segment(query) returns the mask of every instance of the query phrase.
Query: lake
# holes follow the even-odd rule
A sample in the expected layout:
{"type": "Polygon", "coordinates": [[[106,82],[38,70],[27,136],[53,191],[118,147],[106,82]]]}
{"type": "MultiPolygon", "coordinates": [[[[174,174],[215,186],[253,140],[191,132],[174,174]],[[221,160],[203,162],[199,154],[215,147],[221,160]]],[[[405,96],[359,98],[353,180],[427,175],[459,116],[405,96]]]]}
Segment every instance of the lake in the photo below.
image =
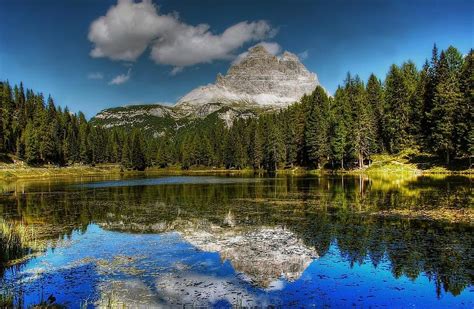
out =
{"type": "Polygon", "coordinates": [[[222,308],[255,306],[304,307],[474,308],[474,222],[469,219],[473,209],[472,179],[462,177],[435,177],[369,178],[365,176],[278,176],[195,176],[119,177],[115,176],[5,182],[0,184],[0,233],[4,234],[0,250],[4,267],[0,267],[2,301],[20,307],[52,303],[74,308],[85,307],[178,307],[189,306],[222,308]]]}

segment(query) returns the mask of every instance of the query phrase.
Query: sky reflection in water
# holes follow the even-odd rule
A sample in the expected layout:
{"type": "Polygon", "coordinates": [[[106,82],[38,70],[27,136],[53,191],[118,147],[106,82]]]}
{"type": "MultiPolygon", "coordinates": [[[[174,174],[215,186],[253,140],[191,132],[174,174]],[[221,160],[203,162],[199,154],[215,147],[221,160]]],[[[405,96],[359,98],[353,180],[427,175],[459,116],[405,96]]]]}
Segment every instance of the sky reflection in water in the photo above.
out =
{"type": "MultiPolygon", "coordinates": [[[[220,307],[258,305],[304,306],[309,305],[340,307],[429,307],[436,308],[473,307],[472,263],[471,230],[450,226],[395,220],[379,220],[341,213],[335,215],[332,210],[308,207],[313,203],[295,204],[310,197],[319,203],[327,200],[333,204],[338,203],[337,192],[346,191],[344,203],[355,203],[357,178],[338,188],[339,180],[298,180],[294,183],[281,180],[204,177],[169,177],[169,178],[121,180],[85,184],[80,194],[70,188],[61,193],[59,185],[50,195],[41,193],[41,199],[57,207],[58,215],[75,228],[71,234],[58,233],[63,243],[19,267],[7,270],[4,275],[5,282],[27,306],[39,302],[42,293],[46,297],[52,293],[59,303],[75,307],[87,301],[89,305],[103,303],[162,306],[190,304],[220,307]],[[85,226],[77,222],[78,215],[83,216],[92,211],[92,215],[85,226]],[[66,209],[76,209],[79,214],[63,217],[66,209]],[[63,206],[77,201],[85,210],[63,206]],[[455,274],[461,270],[470,280],[455,274]],[[246,199],[265,200],[259,204],[246,199]],[[277,197],[274,204],[269,203],[270,197],[277,197]],[[285,205],[275,203],[284,199],[285,205]],[[195,184],[192,189],[184,184],[195,184]],[[167,185],[158,189],[157,184],[167,185]],[[253,257],[245,258],[257,251],[253,257]]],[[[36,193],[15,204],[19,208],[36,205],[37,210],[33,211],[27,207],[22,214],[24,219],[37,216],[46,221],[54,219],[47,217],[36,193]]],[[[372,188],[366,193],[370,201],[392,199],[372,188]]],[[[417,202],[423,197],[437,201],[424,183],[417,202]]],[[[437,186],[436,193],[445,191],[437,186]]],[[[396,202],[403,205],[403,198],[396,202]]],[[[362,203],[359,207],[370,207],[362,203]]]]}

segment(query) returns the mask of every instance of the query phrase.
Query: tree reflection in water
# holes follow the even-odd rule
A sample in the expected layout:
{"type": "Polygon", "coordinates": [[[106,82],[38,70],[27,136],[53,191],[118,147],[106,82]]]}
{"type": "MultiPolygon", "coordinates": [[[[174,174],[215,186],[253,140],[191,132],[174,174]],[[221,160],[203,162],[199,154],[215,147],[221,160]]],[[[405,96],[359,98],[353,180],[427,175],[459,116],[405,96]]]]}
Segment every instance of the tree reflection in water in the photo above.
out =
{"type": "MultiPolygon", "coordinates": [[[[460,224],[392,217],[388,218],[372,215],[380,210],[457,209],[462,208],[472,212],[472,192],[470,180],[462,177],[433,178],[429,177],[410,177],[406,179],[370,179],[366,177],[290,177],[242,179],[228,183],[206,183],[147,185],[100,187],[76,186],[78,180],[68,180],[45,183],[40,182],[4,184],[0,202],[0,213],[3,221],[18,222],[35,231],[36,241],[69,237],[73,231],[85,231],[89,224],[96,223],[105,229],[138,233],[158,233],[175,231],[192,236],[211,227],[217,227],[217,233],[229,233],[266,228],[283,228],[296,235],[306,247],[313,248],[319,256],[324,256],[332,244],[337,244],[340,255],[352,265],[361,264],[368,260],[376,267],[385,259],[389,261],[394,278],[404,275],[415,280],[422,273],[426,274],[433,283],[439,296],[442,290],[457,295],[473,283],[474,237],[472,222],[460,224]]],[[[227,248],[227,254],[233,251],[227,248]]]]}

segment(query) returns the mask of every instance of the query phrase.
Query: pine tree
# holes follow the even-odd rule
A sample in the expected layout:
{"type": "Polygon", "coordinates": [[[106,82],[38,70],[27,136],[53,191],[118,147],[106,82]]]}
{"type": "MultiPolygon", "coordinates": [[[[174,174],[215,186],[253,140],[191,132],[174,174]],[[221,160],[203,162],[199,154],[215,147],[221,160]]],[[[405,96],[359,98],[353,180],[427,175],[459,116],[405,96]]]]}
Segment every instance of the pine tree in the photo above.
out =
{"type": "Polygon", "coordinates": [[[87,135],[87,140],[86,145],[89,157],[90,162],[89,163],[93,165],[93,166],[101,161],[98,157],[100,155],[100,151],[98,146],[100,143],[97,128],[90,126],[89,131],[87,135]]]}
{"type": "Polygon", "coordinates": [[[249,151],[250,165],[255,169],[260,169],[262,164],[263,156],[263,140],[262,135],[263,135],[260,124],[262,122],[252,121],[250,126],[250,130],[249,151]]]}
{"type": "Polygon", "coordinates": [[[320,168],[322,162],[330,155],[329,132],[329,106],[329,98],[322,87],[318,86],[314,91],[311,96],[312,99],[309,108],[309,112],[306,125],[305,135],[308,154],[308,158],[320,168]]]}
{"type": "Polygon", "coordinates": [[[54,162],[58,162],[58,150],[59,142],[57,134],[57,128],[58,124],[56,119],[51,120],[53,121],[46,123],[42,123],[40,131],[42,132],[40,142],[40,150],[42,161],[51,163],[54,162]]]}
{"type": "Polygon", "coordinates": [[[385,83],[385,121],[384,135],[387,141],[387,149],[392,153],[397,153],[411,143],[409,133],[411,109],[410,106],[410,99],[407,95],[409,91],[404,79],[403,73],[397,65],[392,65],[387,76],[385,83]]]}
{"type": "Polygon", "coordinates": [[[438,85],[437,85],[432,109],[430,115],[432,123],[432,144],[435,151],[445,156],[446,164],[449,165],[450,161],[450,156],[454,150],[454,146],[453,137],[455,125],[454,120],[455,122],[454,114],[461,98],[458,81],[454,75],[449,72],[449,64],[443,51],[440,55],[438,77],[438,85]]]}
{"type": "Polygon", "coordinates": [[[281,114],[282,122],[284,125],[284,132],[285,138],[284,138],[286,150],[286,164],[292,168],[297,161],[298,157],[298,140],[297,136],[298,132],[298,123],[296,120],[296,108],[289,108],[286,112],[281,114]]]}
{"type": "Polygon", "coordinates": [[[428,145],[426,145],[428,149],[432,148],[431,141],[431,130],[433,126],[431,116],[431,111],[433,107],[433,103],[438,82],[438,65],[439,61],[438,50],[436,44],[433,45],[432,55],[430,63],[426,62],[425,67],[427,70],[427,76],[425,88],[424,97],[422,127],[422,131],[426,141],[428,145]]]}
{"type": "Polygon", "coordinates": [[[126,135],[123,142],[122,154],[121,161],[121,165],[126,168],[130,168],[131,166],[131,149],[130,140],[131,140],[128,135],[126,135]]]}
{"type": "Polygon", "coordinates": [[[121,142],[118,131],[117,130],[113,130],[112,132],[112,136],[110,140],[111,147],[110,160],[113,162],[120,162],[121,158],[122,143],[121,142]]]}
{"type": "Polygon", "coordinates": [[[425,117],[427,108],[425,107],[426,101],[426,93],[428,88],[429,78],[429,65],[427,61],[424,65],[419,73],[419,77],[415,92],[415,96],[413,101],[414,105],[412,110],[411,119],[411,126],[412,128],[411,133],[413,136],[416,143],[421,149],[426,150],[429,146],[429,137],[427,137],[426,126],[427,122],[425,117]]]}
{"type": "Polygon", "coordinates": [[[198,164],[206,166],[211,166],[214,160],[213,157],[212,149],[210,141],[206,134],[204,134],[201,139],[200,143],[197,145],[199,146],[198,153],[198,164]]]}
{"type": "Polygon", "coordinates": [[[32,122],[29,122],[26,127],[24,132],[25,150],[25,159],[26,163],[32,165],[40,163],[40,142],[38,132],[34,127],[32,122]]]}
{"type": "Polygon", "coordinates": [[[12,143],[14,142],[13,137],[12,126],[13,118],[14,106],[12,98],[12,90],[8,82],[3,83],[2,108],[2,114],[3,136],[2,141],[4,146],[2,147],[5,152],[11,152],[13,148],[12,143]]]}
{"type": "Polygon", "coordinates": [[[225,149],[225,163],[228,168],[235,168],[240,169],[244,167],[246,162],[245,157],[246,148],[243,142],[242,130],[240,128],[239,121],[235,121],[233,125],[229,130],[227,137],[225,149]]]}
{"type": "Polygon", "coordinates": [[[168,166],[171,162],[170,149],[170,145],[169,140],[166,136],[165,138],[161,138],[158,142],[157,148],[156,163],[159,166],[163,168],[168,166]]]}
{"type": "Polygon", "coordinates": [[[146,166],[146,160],[144,151],[144,147],[142,136],[138,130],[134,130],[132,133],[131,142],[131,151],[130,149],[131,154],[130,159],[131,167],[132,169],[141,171],[145,170],[146,166]]]}
{"type": "Polygon", "coordinates": [[[464,61],[462,54],[460,53],[458,49],[452,46],[449,46],[444,52],[450,74],[453,74],[455,78],[459,78],[462,72],[464,61]]]}
{"type": "MultiPolygon", "coordinates": [[[[384,105],[383,90],[381,81],[373,74],[371,74],[368,80],[366,91],[367,93],[367,100],[370,105],[373,112],[374,124],[375,130],[376,150],[380,151],[384,150],[383,136],[384,120],[384,105]]],[[[339,126],[341,131],[346,129],[340,126],[339,126]]]]}
{"type": "Polygon", "coordinates": [[[374,122],[374,118],[370,104],[368,104],[364,84],[357,75],[355,78],[350,81],[349,88],[349,101],[352,108],[352,115],[353,121],[351,131],[352,147],[359,163],[359,168],[363,167],[365,158],[369,157],[376,147],[375,144],[375,138],[376,132],[374,122]]]}
{"type": "Polygon", "coordinates": [[[331,140],[331,154],[333,159],[339,161],[342,169],[344,169],[344,158],[346,154],[347,142],[347,137],[348,133],[344,123],[342,115],[337,115],[334,122],[332,131],[333,133],[331,140]]]}
{"type": "Polygon", "coordinates": [[[265,167],[266,171],[276,171],[280,163],[284,161],[286,155],[285,152],[285,148],[282,134],[278,127],[275,124],[275,120],[273,115],[270,115],[263,118],[264,145],[263,150],[263,160],[265,167]]]}
{"type": "Polygon", "coordinates": [[[474,119],[474,52],[472,49],[465,58],[459,77],[459,87],[463,97],[457,106],[455,113],[455,133],[454,137],[456,146],[456,153],[461,156],[465,156],[472,157],[474,154],[474,131],[473,127],[474,119]]]}
{"type": "Polygon", "coordinates": [[[80,161],[85,164],[87,164],[91,163],[92,159],[91,158],[91,152],[89,142],[89,127],[87,123],[83,121],[82,120],[79,126],[79,149],[80,161]]]}
{"type": "Polygon", "coordinates": [[[420,117],[422,113],[423,105],[423,93],[419,91],[420,75],[415,65],[412,61],[402,63],[401,70],[403,78],[404,87],[407,91],[405,95],[408,101],[408,123],[406,129],[406,139],[404,142],[404,148],[412,147],[419,136],[421,131],[420,117]]]}

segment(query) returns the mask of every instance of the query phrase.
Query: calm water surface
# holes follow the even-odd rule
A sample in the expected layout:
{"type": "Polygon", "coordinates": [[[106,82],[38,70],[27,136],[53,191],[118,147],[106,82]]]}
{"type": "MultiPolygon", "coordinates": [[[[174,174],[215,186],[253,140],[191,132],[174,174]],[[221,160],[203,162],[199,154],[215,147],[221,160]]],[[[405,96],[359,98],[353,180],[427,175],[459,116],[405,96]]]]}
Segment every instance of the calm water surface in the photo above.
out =
{"type": "Polygon", "coordinates": [[[1,293],[12,296],[16,306],[27,307],[39,303],[53,294],[56,303],[70,307],[119,306],[167,307],[200,306],[210,307],[257,306],[307,307],[474,308],[474,223],[452,224],[443,222],[379,216],[380,211],[393,209],[432,210],[443,208],[473,209],[472,185],[470,179],[459,177],[436,178],[372,179],[364,177],[282,177],[172,176],[155,178],[100,179],[88,178],[0,183],[0,218],[5,226],[19,226],[25,235],[22,245],[31,255],[15,266],[0,268],[1,293]]]}

